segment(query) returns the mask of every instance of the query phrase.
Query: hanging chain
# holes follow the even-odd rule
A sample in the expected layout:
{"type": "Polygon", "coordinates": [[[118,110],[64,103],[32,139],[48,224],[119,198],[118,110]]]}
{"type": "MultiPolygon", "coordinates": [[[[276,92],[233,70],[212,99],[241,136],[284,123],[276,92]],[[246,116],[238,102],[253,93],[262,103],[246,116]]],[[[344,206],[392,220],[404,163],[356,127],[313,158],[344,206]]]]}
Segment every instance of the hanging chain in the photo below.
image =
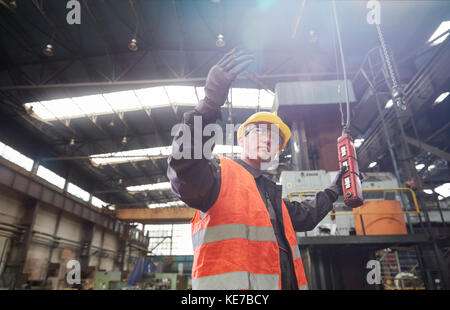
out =
{"type": "Polygon", "coordinates": [[[398,83],[396,77],[391,61],[391,58],[387,49],[387,47],[385,43],[384,37],[381,30],[380,25],[376,24],[375,23],[378,34],[382,49],[387,66],[388,71],[392,81],[392,88],[394,88],[398,87],[398,83]]]}
{"type": "Polygon", "coordinates": [[[397,77],[396,72],[393,65],[393,58],[391,62],[391,57],[388,51],[381,28],[379,24],[375,23],[379,39],[386,64],[388,71],[388,73],[391,79],[392,83],[391,93],[393,100],[400,109],[406,110],[406,107],[404,99],[404,93],[402,88],[397,81],[397,77]]]}

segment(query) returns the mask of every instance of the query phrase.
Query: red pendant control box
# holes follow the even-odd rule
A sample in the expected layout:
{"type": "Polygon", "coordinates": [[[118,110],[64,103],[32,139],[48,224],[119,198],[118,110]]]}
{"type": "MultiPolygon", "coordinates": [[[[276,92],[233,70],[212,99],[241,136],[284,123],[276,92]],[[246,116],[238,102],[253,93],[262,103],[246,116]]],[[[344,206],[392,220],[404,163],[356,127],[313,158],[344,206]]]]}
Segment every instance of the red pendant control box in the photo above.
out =
{"type": "Polygon", "coordinates": [[[348,167],[347,171],[343,174],[342,179],[342,189],[344,198],[344,202],[348,207],[355,208],[360,206],[364,203],[359,169],[357,161],[356,152],[354,146],[352,137],[348,134],[343,134],[337,141],[338,151],[339,165],[340,169],[344,166],[348,167]]]}

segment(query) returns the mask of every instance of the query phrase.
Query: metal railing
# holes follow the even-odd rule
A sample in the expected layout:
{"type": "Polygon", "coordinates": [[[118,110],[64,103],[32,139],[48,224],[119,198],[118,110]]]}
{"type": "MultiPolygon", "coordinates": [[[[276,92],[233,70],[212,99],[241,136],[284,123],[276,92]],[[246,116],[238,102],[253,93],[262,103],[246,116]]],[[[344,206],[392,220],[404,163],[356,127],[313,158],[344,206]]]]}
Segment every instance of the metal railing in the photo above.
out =
{"type": "MultiPolygon", "coordinates": [[[[413,204],[416,210],[402,210],[402,212],[367,212],[361,213],[361,207],[357,207],[359,215],[378,214],[420,214],[421,212],[414,191],[409,188],[382,188],[380,189],[362,189],[363,192],[389,191],[406,191],[410,193],[412,198],[413,204]]],[[[303,195],[306,193],[316,193],[321,190],[306,190],[304,191],[298,191],[292,192],[287,196],[291,202],[294,195],[298,195],[301,202],[303,199],[303,195]]],[[[348,212],[344,211],[340,212],[329,213],[329,215],[354,215],[354,212],[348,212]]]]}

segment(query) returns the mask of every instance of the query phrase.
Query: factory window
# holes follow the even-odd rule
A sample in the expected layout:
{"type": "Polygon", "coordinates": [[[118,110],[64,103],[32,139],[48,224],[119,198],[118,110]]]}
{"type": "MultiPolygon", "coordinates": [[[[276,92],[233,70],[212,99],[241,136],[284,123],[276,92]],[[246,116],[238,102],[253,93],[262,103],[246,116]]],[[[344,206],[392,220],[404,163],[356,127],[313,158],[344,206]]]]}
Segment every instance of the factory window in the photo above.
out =
{"type": "Polygon", "coordinates": [[[145,225],[145,234],[148,231],[150,239],[149,248],[151,255],[193,255],[190,224],[161,224],[157,225],[145,225]]]}
{"type": "Polygon", "coordinates": [[[65,180],[65,179],[48,169],[43,166],[39,166],[36,175],[42,178],[48,182],[62,189],[64,188],[65,180]]]}
{"type": "Polygon", "coordinates": [[[7,145],[0,142],[0,156],[15,164],[16,164],[21,167],[28,171],[31,171],[33,166],[33,160],[24,155],[12,148],[7,145]]]}
{"type": "Polygon", "coordinates": [[[94,196],[93,198],[92,196],[91,204],[96,207],[98,208],[102,208],[104,206],[108,205],[108,204],[98,198],[94,196]]]}
{"type": "Polygon", "coordinates": [[[71,183],[69,183],[67,188],[67,192],[85,201],[89,201],[90,194],[79,187],[71,183]]]}

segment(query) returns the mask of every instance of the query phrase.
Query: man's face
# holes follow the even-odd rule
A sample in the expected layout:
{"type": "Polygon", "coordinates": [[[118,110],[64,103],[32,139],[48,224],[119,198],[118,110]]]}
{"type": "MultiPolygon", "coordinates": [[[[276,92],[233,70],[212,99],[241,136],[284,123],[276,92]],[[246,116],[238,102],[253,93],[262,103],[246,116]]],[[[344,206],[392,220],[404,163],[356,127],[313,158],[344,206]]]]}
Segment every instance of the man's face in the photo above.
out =
{"type": "Polygon", "coordinates": [[[246,126],[244,130],[244,133],[241,137],[239,142],[243,149],[243,155],[248,158],[262,162],[269,162],[273,160],[283,142],[278,126],[268,123],[261,122],[257,123],[252,123],[246,126]]]}

